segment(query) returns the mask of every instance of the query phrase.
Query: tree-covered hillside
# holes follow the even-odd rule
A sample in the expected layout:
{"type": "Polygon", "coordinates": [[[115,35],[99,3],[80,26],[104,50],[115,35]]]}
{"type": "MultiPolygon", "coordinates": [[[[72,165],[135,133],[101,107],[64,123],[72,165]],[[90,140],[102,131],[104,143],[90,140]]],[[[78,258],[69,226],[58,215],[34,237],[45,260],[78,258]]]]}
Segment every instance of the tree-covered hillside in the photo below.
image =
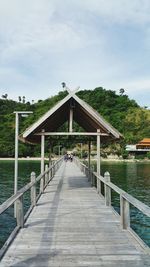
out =
{"type": "MultiPolygon", "coordinates": [[[[145,137],[150,137],[150,110],[145,109],[140,107],[134,100],[130,100],[128,96],[124,92],[120,90],[120,95],[116,94],[116,91],[106,90],[101,87],[91,90],[83,90],[78,92],[77,95],[85,101],[101,114],[105,119],[109,122],[124,135],[124,143],[136,143],[141,139],[145,137]]],[[[14,101],[7,98],[0,99],[0,157],[14,156],[14,146],[15,124],[15,115],[12,113],[15,111],[29,110],[33,111],[33,115],[31,115],[27,118],[20,118],[20,127],[19,132],[21,132],[35,121],[59,101],[67,95],[67,91],[61,91],[56,95],[49,98],[45,100],[40,100],[36,103],[25,103],[25,98],[22,103],[19,98],[19,102],[14,101]]],[[[37,155],[38,151],[38,148],[34,148],[34,146],[28,145],[20,144],[19,151],[21,156],[37,155]]]]}

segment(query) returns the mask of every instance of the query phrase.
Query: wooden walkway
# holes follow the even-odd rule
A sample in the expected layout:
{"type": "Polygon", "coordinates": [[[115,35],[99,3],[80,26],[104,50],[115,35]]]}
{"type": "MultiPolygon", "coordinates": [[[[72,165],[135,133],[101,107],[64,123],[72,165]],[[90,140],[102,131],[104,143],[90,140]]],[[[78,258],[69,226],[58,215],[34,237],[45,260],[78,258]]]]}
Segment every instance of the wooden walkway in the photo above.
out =
{"type": "Polygon", "coordinates": [[[88,266],[92,267],[99,266],[137,267],[150,266],[150,258],[144,254],[140,246],[127,231],[121,229],[119,219],[114,213],[111,207],[106,207],[102,198],[97,194],[96,189],[91,187],[85,176],[74,163],[66,162],[63,163],[39,200],[25,224],[25,228],[21,229],[17,236],[9,248],[1,262],[0,267],[6,267],[10,266],[15,267],[46,267],[50,266],[55,267],[69,267],[88,266]]]}

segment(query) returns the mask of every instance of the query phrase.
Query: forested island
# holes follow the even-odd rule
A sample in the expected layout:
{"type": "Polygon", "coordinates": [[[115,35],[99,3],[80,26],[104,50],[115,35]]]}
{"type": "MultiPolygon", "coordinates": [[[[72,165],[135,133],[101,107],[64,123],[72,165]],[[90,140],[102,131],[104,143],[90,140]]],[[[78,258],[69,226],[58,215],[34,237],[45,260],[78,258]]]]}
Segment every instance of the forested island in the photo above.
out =
{"type": "MultiPolygon", "coordinates": [[[[140,140],[145,137],[150,137],[150,109],[149,111],[145,105],[145,107],[141,107],[137,104],[135,100],[130,100],[124,89],[120,89],[119,95],[114,91],[105,89],[101,87],[99,87],[92,90],[82,90],[76,93],[77,95],[91,106],[97,111],[109,122],[118,130],[121,132],[124,138],[119,144],[115,144],[109,145],[109,153],[123,154],[124,150],[125,144],[135,144],[140,140]]],[[[15,118],[14,111],[33,111],[33,115],[31,115],[27,118],[20,118],[19,122],[20,126],[19,132],[23,131],[30,125],[62,99],[68,94],[67,91],[61,91],[56,95],[48,98],[44,100],[40,100],[36,103],[32,102],[26,102],[25,97],[18,96],[18,101],[15,101],[9,98],[7,94],[1,96],[0,103],[0,157],[14,157],[14,146],[15,124],[15,118]]],[[[19,148],[19,157],[34,156],[38,156],[40,152],[39,146],[27,145],[20,143],[19,148]]],[[[105,144],[103,146],[105,149],[105,144]]]]}

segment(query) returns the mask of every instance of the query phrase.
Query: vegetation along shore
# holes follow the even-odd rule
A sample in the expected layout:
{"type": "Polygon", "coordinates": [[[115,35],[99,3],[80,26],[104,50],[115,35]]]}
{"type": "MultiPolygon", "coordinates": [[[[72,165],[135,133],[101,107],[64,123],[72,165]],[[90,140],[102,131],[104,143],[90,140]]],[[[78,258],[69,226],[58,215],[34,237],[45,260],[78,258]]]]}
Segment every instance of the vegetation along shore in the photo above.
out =
{"type": "MultiPolygon", "coordinates": [[[[149,137],[150,131],[150,110],[146,107],[140,107],[135,100],[129,99],[129,98],[125,91],[120,89],[120,93],[118,95],[115,91],[103,89],[101,86],[92,90],[83,90],[78,92],[77,95],[95,109],[109,122],[123,134],[124,138],[119,143],[103,144],[101,148],[102,158],[110,154],[126,157],[128,156],[125,150],[125,144],[135,144],[144,137],[149,137]]],[[[0,100],[0,157],[6,157],[10,158],[14,157],[15,118],[13,112],[16,110],[21,110],[25,111],[29,110],[34,112],[27,118],[20,118],[19,122],[20,126],[19,133],[23,132],[26,128],[38,119],[42,115],[67,95],[67,91],[61,91],[56,95],[43,100],[39,100],[36,104],[33,100],[32,103],[25,101],[25,97],[18,96],[18,102],[8,98],[9,97],[6,93],[7,97],[2,96],[0,100]]],[[[19,157],[40,157],[40,146],[36,145],[36,146],[27,144],[19,143],[19,157]]],[[[67,149],[73,149],[74,147],[72,140],[66,142],[63,139],[63,146],[67,149]]],[[[58,140],[54,141],[53,146],[54,150],[54,154],[58,154],[58,149],[55,145],[55,141],[58,147],[58,140]]],[[[74,127],[78,129],[79,126],[75,124],[74,127]]],[[[62,127],[67,127],[67,124],[62,127]]]]}

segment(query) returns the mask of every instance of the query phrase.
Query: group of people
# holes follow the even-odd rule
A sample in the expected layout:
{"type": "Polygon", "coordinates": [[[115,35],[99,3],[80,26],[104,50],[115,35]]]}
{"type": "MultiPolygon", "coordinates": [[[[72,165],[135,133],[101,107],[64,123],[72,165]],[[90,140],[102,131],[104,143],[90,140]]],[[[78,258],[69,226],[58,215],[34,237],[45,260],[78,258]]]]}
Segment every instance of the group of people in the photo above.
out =
{"type": "Polygon", "coordinates": [[[68,159],[71,163],[73,160],[73,154],[69,154],[67,153],[64,155],[64,159],[67,163],[68,159]]]}

